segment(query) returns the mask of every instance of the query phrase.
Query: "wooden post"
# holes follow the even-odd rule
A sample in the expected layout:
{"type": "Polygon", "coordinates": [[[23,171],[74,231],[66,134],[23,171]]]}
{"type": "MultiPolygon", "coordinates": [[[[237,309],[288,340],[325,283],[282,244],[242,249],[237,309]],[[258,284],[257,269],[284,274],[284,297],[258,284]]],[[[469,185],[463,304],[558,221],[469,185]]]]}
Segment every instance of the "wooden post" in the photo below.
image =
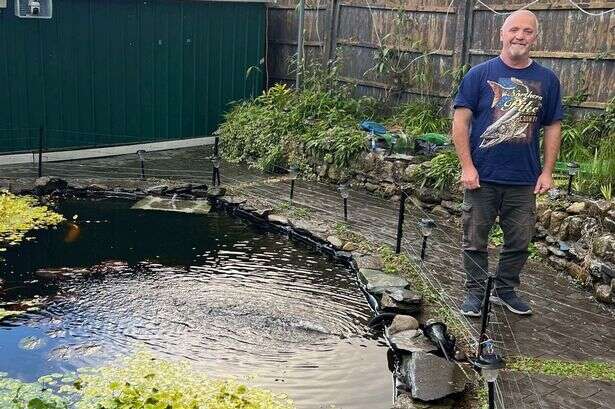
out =
{"type": "Polygon", "coordinates": [[[325,65],[331,60],[335,58],[336,51],[337,45],[337,34],[339,22],[339,14],[340,4],[339,0],[331,0],[328,7],[327,24],[327,33],[325,41],[325,48],[323,56],[323,62],[325,65]]]}

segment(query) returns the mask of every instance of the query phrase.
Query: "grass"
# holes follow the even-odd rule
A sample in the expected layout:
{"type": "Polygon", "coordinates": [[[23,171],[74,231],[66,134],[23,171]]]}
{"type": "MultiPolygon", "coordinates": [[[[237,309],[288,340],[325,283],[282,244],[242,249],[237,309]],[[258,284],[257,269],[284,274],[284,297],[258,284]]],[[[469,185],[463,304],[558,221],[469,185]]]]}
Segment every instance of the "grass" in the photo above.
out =
{"type": "Polygon", "coordinates": [[[615,365],[607,363],[594,361],[587,361],[573,362],[554,359],[543,359],[527,357],[515,357],[507,361],[507,369],[515,371],[525,372],[556,376],[564,378],[615,381],[615,365]]]}
{"type": "Polygon", "coordinates": [[[274,213],[281,214],[294,219],[298,220],[302,220],[310,218],[313,212],[311,209],[296,206],[289,203],[284,203],[277,205],[274,209],[274,213]]]}

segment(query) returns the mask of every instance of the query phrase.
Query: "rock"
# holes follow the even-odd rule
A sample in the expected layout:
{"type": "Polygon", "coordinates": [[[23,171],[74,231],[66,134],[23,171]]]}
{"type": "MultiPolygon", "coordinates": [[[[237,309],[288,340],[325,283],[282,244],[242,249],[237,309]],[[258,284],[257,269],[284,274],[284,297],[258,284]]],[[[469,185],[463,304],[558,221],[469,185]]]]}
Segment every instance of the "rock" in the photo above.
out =
{"type": "Polygon", "coordinates": [[[402,181],[405,182],[410,182],[414,181],[416,171],[421,166],[418,164],[411,164],[406,167],[401,176],[402,181]]]}
{"type": "Polygon", "coordinates": [[[351,252],[357,249],[358,247],[355,243],[348,241],[350,242],[346,242],[343,246],[342,249],[345,251],[351,252]]]}
{"type": "Polygon", "coordinates": [[[57,190],[64,190],[68,187],[68,183],[64,180],[60,178],[47,176],[45,177],[40,177],[35,180],[33,192],[37,195],[47,195],[57,190]]]}
{"type": "Polygon", "coordinates": [[[568,262],[564,259],[553,255],[549,257],[549,261],[554,265],[554,267],[560,270],[565,270],[567,266],[568,262]]]}
{"type": "Polygon", "coordinates": [[[177,194],[190,193],[192,190],[192,184],[190,183],[184,183],[186,184],[181,184],[171,187],[167,190],[166,194],[170,195],[177,194]]]}
{"type": "Polygon", "coordinates": [[[401,331],[391,335],[390,330],[391,329],[387,328],[387,335],[392,346],[395,349],[401,350],[413,353],[420,352],[434,352],[438,351],[438,347],[423,335],[422,331],[418,329],[401,331]]]}
{"type": "Polygon", "coordinates": [[[413,399],[408,393],[403,393],[399,394],[393,405],[390,409],[451,409],[455,407],[455,401],[452,399],[447,399],[440,401],[437,403],[428,402],[423,402],[413,399]]]}
{"type": "Polygon", "coordinates": [[[559,236],[564,240],[571,240],[576,241],[581,237],[584,224],[584,218],[577,216],[568,216],[562,223],[559,230],[559,236]]]}
{"type": "Polygon", "coordinates": [[[549,251],[547,246],[544,243],[538,242],[534,244],[537,251],[541,256],[546,257],[549,255],[549,251]]]}
{"type": "Polygon", "coordinates": [[[313,222],[300,219],[298,220],[289,220],[290,225],[299,233],[312,235],[318,238],[323,241],[325,241],[329,235],[326,227],[320,224],[313,222]]]}
{"type": "Polygon", "coordinates": [[[434,189],[424,188],[424,187],[419,189],[416,193],[417,196],[420,201],[427,204],[440,204],[441,200],[441,197],[438,191],[434,189]]]}
{"type": "Polygon", "coordinates": [[[549,224],[549,228],[553,233],[557,233],[559,230],[560,226],[562,222],[568,215],[566,212],[557,211],[553,211],[551,214],[549,224]]]}
{"type": "Polygon", "coordinates": [[[585,209],[586,205],[585,202],[575,202],[570,205],[566,210],[567,213],[574,214],[578,214],[582,213],[585,209]]]}
{"type": "Polygon", "coordinates": [[[216,187],[209,190],[208,189],[207,196],[207,197],[212,198],[218,198],[224,196],[226,193],[226,189],[223,187],[216,187]]]}
{"type": "Polygon", "coordinates": [[[406,303],[393,299],[389,293],[389,290],[385,290],[382,294],[380,302],[380,309],[384,312],[390,312],[400,314],[407,314],[405,315],[415,314],[420,311],[420,304],[414,303],[406,303]]]}
{"type": "Polygon", "coordinates": [[[203,198],[207,197],[207,194],[208,190],[206,189],[193,189],[192,192],[191,192],[194,197],[199,198],[203,198]]]}
{"type": "Polygon", "coordinates": [[[434,215],[444,217],[449,217],[450,215],[450,213],[443,207],[439,205],[436,205],[431,211],[434,215]]]}
{"type": "Polygon", "coordinates": [[[549,228],[549,224],[552,212],[554,212],[550,209],[546,209],[546,210],[540,213],[539,212],[538,221],[543,224],[544,227],[548,229],[549,228]]]}
{"type": "Polygon", "coordinates": [[[440,205],[449,212],[456,215],[460,215],[461,211],[460,204],[452,201],[444,200],[443,200],[440,205]]]}
{"type": "Polygon", "coordinates": [[[569,254],[573,257],[572,258],[579,260],[583,260],[589,252],[589,250],[583,247],[582,243],[578,242],[577,242],[570,246],[569,254]]]}
{"type": "Polygon", "coordinates": [[[548,249],[548,251],[556,256],[561,257],[565,257],[566,255],[566,253],[562,251],[558,248],[553,246],[549,246],[548,249]]]}
{"type": "Polygon", "coordinates": [[[420,304],[422,301],[422,297],[420,294],[416,293],[404,288],[396,288],[385,291],[394,301],[401,302],[409,304],[420,304]]]}
{"type": "Polygon", "coordinates": [[[557,238],[554,237],[550,235],[548,235],[545,237],[545,241],[550,244],[553,244],[558,242],[557,238]]]}
{"type": "Polygon", "coordinates": [[[543,227],[540,224],[536,223],[533,235],[534,240],[535,239],[544,239],[548,235],[548,231],[543,227]]]}
{"type": "Polygon", "coordinates": [[[586,206],[586,212],[590,215],[596,217],[601,217],[606,216],[612,207],[612,203],[608,201],[603,199],[597,200],[589,200],[585,202],[586,206]]]}
{"type": "Polygon", "coordinates": [[[597,300],[606,303],[611,303],[612,301],[612,290],[611,285],[603,284],[599,284],[595,286],[594,291],[594,295],[597,300]]]}
{"type": "Polygon", "coordinates": [[[242,204],[246,202],[248,200],[244,197],[238,196],[228,196],[230,197],[225,197],[224,201],[230,205],[237,206],[242,204]]]}
{"type": "Polygon", "coordinates": [[[567,268],[566,266],[567,271],[571,277],[583,283],[587,283],[591,279],[588,277],[590,277],[589,273],[586,269],[582,267],[577,264],[570,262],[572,263],[568,263],[567,268]]]}
{"type": "Polygon", "coordinates": [[[381,294],[386,290],[392,287],[398,287],[403,288],[407,286],[408,282],[401,277],[391,274],[387,274],[380,270],[366,269],[359,269],[359,273],[358,275],[359,279],[369,292],[373,294],[381,294]]]}
{"type": "Polygon", "coordinates": [[[604,226],[606,230],[612,233],[615,233],[615,219],[612,219],[608,217],[605,217],[603,220],[604,226]]]}
{"type": "Polygon", "coordinates": [[[343,248],[344,243],[343,242],[341,239],[336,236],[332,235],[327,237],[327,240],[334,248],[339,249],[343,248]]]}
{"type": "Polygon", "coordinates": [[[388,328],[389,335],[393,335],[403,331],[416,330],[419,328],[419,323],[414,317],[407,315],[396,315],[393,319],[391,323],[388,328]]]}
{"type": "Polygon", "coordinates": [[[615,262],[615,235],[604,235],[594,240],[592,244],[593,252],[595,254],[599,257],[611,262],[615,262]]]}
{"type": "Polygon", "coordinates": [[[259,217],[263,218],[267,218],[270,213],[274,211],[273,210],[272,208],[263,208],[259,209],[256,209],[253,213],[259,217]]]}
{"type": "Polygon", "coordinates": [[[372,183],[369,183],[369,182],[365,184],[365,189],[369,192],[376,192],[374,191],[378,190],[378,186],[372,183]]]}
{"type": "Polygon", "coordinates": [[[603,276],[604,277],[608,277],[612,280],[613,279],[615,279],[615,265],[611,263],[606,262],[602,262],[600,266],[600,272],[603,276]]]}
{"type": "Polygon", "coordinates": [[[284,225],[288,225],[289,223],[288,219],[286,216],[275,214],[269,214],[267,217],[268,221],[275,224],[284,225]]]}
{"type": "Polygon", "coordinates": [[[167,185],[159,185],[147,188],[146,188],[144,192],[149,195],[153,195],[158,196],[162,195],[167,191],[168,187],[167,185]]]}
{"type": "Polygon", "coordinates": [[[381,257],[376,255],[367,255],[365,256],[358,257],[354,260],[356,260],[357,268],[362,269],[383,270],[385,268],[384,263],[381,257]]]}
{"type": "Polygon", "coordinates": [[[417,161],[421,160],[413,156],[399,153],[395,153],[390,155],[387,157],[387,160],[400,161],[410,163],[417,163],[417,161]]]}
{"type": "Polygon", "coordinates": [[[464,373],[458,365],[453,362],[449,362],[445,359],[432,354],[421,351],[417,351],[409,357],[404,359],[402,363],[402,372],[406,381],[406,384],[411,386],[411,393],[414,398],[426,401],[430,401],[443,398],[449,395],[461,392],[465,389],[466,377],[464,373]]]}

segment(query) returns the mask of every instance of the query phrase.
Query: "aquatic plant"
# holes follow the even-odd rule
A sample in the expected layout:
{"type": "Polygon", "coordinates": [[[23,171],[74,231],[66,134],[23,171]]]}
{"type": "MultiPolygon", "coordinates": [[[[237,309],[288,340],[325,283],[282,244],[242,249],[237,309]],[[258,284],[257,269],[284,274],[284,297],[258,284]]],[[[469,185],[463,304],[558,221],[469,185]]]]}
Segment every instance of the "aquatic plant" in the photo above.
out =
{"type": "Polygon", "coordinates": [[[0,406],[4,409],[162,409],[197,409],[201,408],[224,409],[294,409],[293,403],[284,395],[277,395],[261,389],[247,386],[237,381],[229,379],[224,380],[214,379],[196,371],[186,363],[173,362],[157,359],[147,352],[140,352],[103,367],[81,369],[78,374],[53,374],[42,377],[36,383],[28,383],[6,377],[6,373],[0,376],[0,406]]]}
{"type": "Polygon", "coordinates": [[[5,191],[0,191],[0,252],[7,249],[3,246],[17,244],[22,241],[26,233],[33,229],[38,229],[55,225],[65,220],[61,215],[56,213],[45,206],[38,205],[37,201],[34,197],[28,196],[17,196],[5,191]]]}

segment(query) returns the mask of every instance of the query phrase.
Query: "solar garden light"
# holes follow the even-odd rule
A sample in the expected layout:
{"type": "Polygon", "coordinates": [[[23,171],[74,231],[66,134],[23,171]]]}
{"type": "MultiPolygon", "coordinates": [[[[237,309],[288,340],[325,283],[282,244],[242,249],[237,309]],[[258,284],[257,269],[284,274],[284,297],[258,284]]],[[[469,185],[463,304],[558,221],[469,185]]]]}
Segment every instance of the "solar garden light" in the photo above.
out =
{"type": "Polygon", "coordinates": [[[572,191],[572,182],[574,177],[579,171],[579,167],[578,163],[574,162],[571,162],[567,164],[567,169],[569,177],[567,193],[569,195],[571,195],[572,191]]]}
{"type": "Polygon", "coordinates": [[[348,219],[347,205],[348,201],[349,193],[349,189],[347,184],[341,184],[339,185],[338,186],[338,190],[343,200],[344,220],[345,221],[349,220],[348,219]]]}
{"type": "Polygon", "coordinates": [[[213,186],[220,186],[220,170],[219,170],[221,163],[220,157],[218,155],[214,155],[212,158],[213,169],[212,178],[212,182],[213,186]]]}
{"type": "Polygon", "coordinates": [[[141,177],[144,181],[146,179],[145,174],[144,163],[146,150],[139,150],[136,152],[138,156],[140,161],[141,173],[141,177]]]}
{"type": "Polygon", "coordinates": [[[499,374],[499,370],[505,368],[505,362],[500,355],[497,354],[494,349],[492,339],[485,340],[487,341],[482,342],[480,347],[481,353],[476,359],[472,360],[474,367],[478,370],[488,386],[488,404],[489,409],[495,409],[495,383],[499,374]]]}
{"type": "Polygon", "coordinates": [[[426,251],[428,237],[431,235],[433,230],[436,226],[435,222],[431,219],[421,219],[419,222],[419,226],[421,233],[423,237],[421,252],[421,260],[424,260],[426,251]]]}
{"type": "Polygon", "coordinates": [[[291,182],[290,192],[289,199],[292,204],[294,193],[295,180],[298,178],[298,166],[293,164],[294,165],[290,165],[289,170],[288,169],[291,182]]]}

